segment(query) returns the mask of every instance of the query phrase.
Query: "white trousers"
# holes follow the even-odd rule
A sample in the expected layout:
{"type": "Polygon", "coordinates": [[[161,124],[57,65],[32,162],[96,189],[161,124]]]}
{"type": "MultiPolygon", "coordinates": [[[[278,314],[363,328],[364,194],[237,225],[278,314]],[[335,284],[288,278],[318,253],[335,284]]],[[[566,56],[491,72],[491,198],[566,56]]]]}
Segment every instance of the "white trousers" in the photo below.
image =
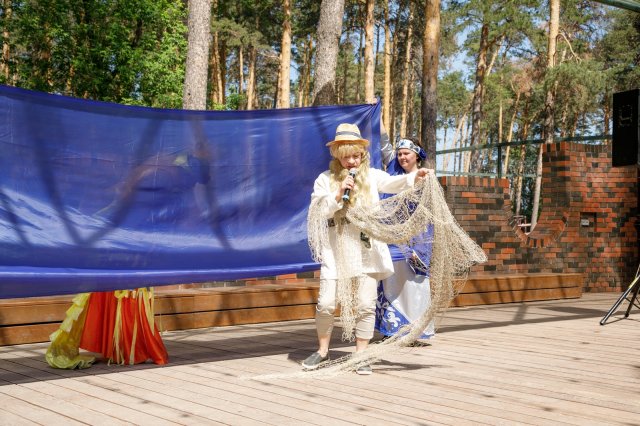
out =
{"type": "MultiPolygon", "coordinates": [[[[360,288],[358,290],[358,314],[355,331],[356,338],[363,339],[371,339],[374,333],[375,317],[375,311],[377,296],[377,280],[367,275],[366,275],[362,281],[360,288]]],[[[320,285],[318,302],[316,308],[316,324],[317,332],[319,337],[330,336],[333,330],[334,320],[334,315],[336,308],[336,296],[337,280],[333,279],[320,279],[320,285]]]]}

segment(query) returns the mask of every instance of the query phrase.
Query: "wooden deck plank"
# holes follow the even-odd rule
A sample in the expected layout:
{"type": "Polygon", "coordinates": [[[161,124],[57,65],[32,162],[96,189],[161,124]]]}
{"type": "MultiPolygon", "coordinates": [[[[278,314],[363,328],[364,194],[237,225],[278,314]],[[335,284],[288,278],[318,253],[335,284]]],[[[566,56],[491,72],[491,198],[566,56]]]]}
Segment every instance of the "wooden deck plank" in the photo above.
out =
{"type": "MultiPolygon", "coordinates": [[[[23,358],[19,358],[17,362],[3,363],[3,368],[9,368],[16,372],[20,372],[27,377],[31,377],[34,383],[45,381],[51,381],[57,388],[57,395],[54,399],[58,401],[63,401],[67,398],[69,393],[81,394],[72,398],[75,402],[94,398],[98,401],[89,408],[85,406],[84,410],[91,410],[100,411],[100,405],[104,405],[103,412],[105,419],[114,418],[128,423],[139,424],[162,424],[166,425],[177,424],[162,418],[163,412],[162,407],[154,407],[152,402],[140,401],[130,400],[108,385],[96,386],[89,385],[77,380],[60,377],[54,369],[44,370],[39,367],[40,361],[26,356],[23,358]],[[28,365],[34,363],[38,364],[38,368],[28,365]]],[[[27,388],[33,384],[30,383],[19,383],[21,387],[27,388]]],[[[98,419],[99,414],[95,414],[98,419]]]]}
{"type": "MultiPolygon", "coordinates": [[[[254,411],[251,407],[247,407],[240,404],[231,404],[230,411],[218,410],[215,402],[201,401],[205,404],[191,402],[198,399],[198,394],[192,394],[185,397],[181,391],[167,387],[165,383],[150,380],[148,375],[144,379],[127,380],[128,375],[141,366],[130,367],[101,364],[92,369],[93,375],[88,376],[82,371],[50,369],[41,359],[24,358],[17,361],[21,366],[32,368],[42,374],[46,374],[52,371],[61,376],[73,377],[78,381],[87,385],[111,390],[135,400],[148,401],[168,407],[180,407],[170,409],[168,417],[173,417],[170,424],[234,424],[253,425],[266,424],[261,421],[253,421],[249,418],[238,414],[249,410],[254,411]]],[[[106,413],[122,411],[122,406],[106,402],[108,406],[106,413]]],[[[160,413],[154,409],[154,415],[161,415],[167,418],[167,413],[160,413]]],[[[126,421],[138,424],[138,420],[132,418],[126,421]]],[[[72,387],[63,386],[67,393],[72,387]]],[[[98,401],[105,403],[104,399],[98,401]]],[[[87,399],[87,394],[82,396],[87,399]]],[[[60,383],[56,379],[54,383],[60,383]]]]}
{"type": "MultiPolygon", "coordinates": [[[[590,406],[589,415],[590,419],[598,417],[605,419],[617,416],[616,410],[625,408],[623,404],[615,405],[604,403],[598,398],[594,398],[590,395],[580,395],[578,391],[585,386],[568,386],[565,380],[548,377],[544,377],[539,379],[531,378],[536,373],[521,373],[521,369],[515,369],[515,373],[507,380],[497,376],[499,371],[504,371],[504,367],[488,371],[482,368],[477,371],[468,372],[463,369],[468,362],[465,360],[457,366],[455,362],[451,365],[453,372],[444,376],[440,376],[437,370],[424,380],[445,380],[448,384],[452,381],[455,386],[471,391],[474,387],[470,385],[476,378],[476,383],[480,385],[492,381],[491,391],[496,395],[501,395],[500,400],[508,400],[515,407],[521,404],[529,404],[533,401],[537,401],[547,407],[552,412],[556,411],[553,407],[560,403],[563,407],[563,411],[579,418],[583,416],[585,405],[590,406]],[[537,389],[541,389],[540,397],[535,398],[530,394],[537,389]],[[549,395],[552,398],[541,398],[549,395]],[[508,389],[504,392],[505,384],[508,389]]],[[[494,363],[502,366],[503,360],[497,358],[494,363]]],[[[481,391],[476,387],[474,391],[481,391]]]]}
{"type": "MultiPolygon", "coordinates": [[[[0,347],[0,407],[11,406],[5,417],[13,424],[68,424],[75,422],[98,424],[321,424],[326,413],[331,424],[413,425],[438,424],[632,425],[640,419],[640,369],[638,331],[640,313],[634,308],[629,319],[622,319],[625,303],[604,328],[598,323],[619,294],[586,294],[580,299],[531,302],[449,309],[429,347],[408,348],[386,356],[374,366],[374,375],[365,377],[350,373],[327,379],[287,378],[256,381],[259,375],[300,371],[300,361],[316,348],[314,321],[307,320],[164,332],[163,336],[170,354],[170,365],[109,366],[101,362],[86,371],[51,370],[43,360],[46,343],[0,347]]],[[[331,350],[334,357],[353,351],[353,344],[341,342],[336,329],[331,350]]]]}
{"type": "MultiPolygon", "coordinates": [[[[422,410],[413,412],[407,411],[398,411],[397,402],[389,400],[392,395],[384,392],[382,397],[375,398],[362,398],[359,394],[364,391],[374,383],[371,378],[359,377],[365,389],[352,389],[345,391],[332,380],[325,384],[325,380],[309,382],[303,379],[278,380],[273,382],[262,383],[254,380],[246,380],[245,383],[264,386],[268,389],[274,390],[276,386],[282,388],[279,393],[289,388],[294,395],[296,391],[304,394],[296,397],[307,400],[311,404],[327,405],[327,409],[338,408],[344,417],[349,414],[349,405],[353,405],[359,414],[359,419],[365,424],[371,423],[364,420],[365,416],[378,418],[387,422],[400,422],[404,424],[413,424],[420,419],[423,414],[422,410]],[[345,401],[352,403],[345,406],[345,401]],[[327,386],[331,389],[321,389],[327,386]],[[282,384],[289,384],[288,388],[282,384]]],[[[206,369],[215,372],[216,368],[223,376],[215,380],[234,380],[228,371],[235,371],[238,376],[248,378],[269,373],[279,373],[291,371],[299,371],[301,366],[296,362],[292,362],[285,357],[277,354],[271,357],[261,357],[259,365],[242,357],[226,360],[206,369]]],[[[467,424],[462,416],[453,422],[451,417],[447,417],[448,421],[438,417],[438,422],[444,424],[467,424]]],[[[352,372],[349,376],[356,376],[352,372]]],[[[431,422],[435,420],[432,415],[431,422]]],[[[474,424],[478,424],[477,420],[474,424]]]]}
{"type": "Polygon", "coordinates": [[[2,411],[7,411],[27,421],[34,422],[38,424],[55,425],[83,425],[84,423],[75,420],[55,411],[59,405],[55,398],[45,398],[36,392],[30,390],[19,386],[5,386],[0,389],[0,396],[2,411]]]}
{"type": "MultiPolygon", "coordinates": [[[[317,415],[291,407],[282,406],[269,400],[269,395],[261,395],[263,398],[255,398],[252,387],[241,387],[234,383],[223,385],[215,380],[204,379],[201,373],[191,374],[177,367],[172,369],[157,369],[120,374],[115,379],[122,389],[123,383],[131,383],[133,387],[141,387],[155,395],[162,392],[152,390],[141,381],[141,377],[145,377],[145,381],[152,377],[156,390],[160,384],[168,385],[167,392],[175,397],[175,389],[179,392],[186,386],[190,391],[181,393],[182,399],[189,398],[196,400],[208,399],[215,402],[216,406],[224,406],[233,412],[241,414],[254,419],[256,424],[298,424],[302,422],[312,424],[322,424],[317,415]],[[242,405],[237,403],[237,399],[242,399],[242,405]]],[[[172,401],[163,395],[157,400],[163,400],[165,404],[171,405],[172,401]]],[[[196,371],[202,371],[204,367],[196,367],[196,371]]]]}
{"type": "MultiPolygon", "coordinates": [[[[417,406],[409,400],[395,396],[387,389],[376,391],[368,390],[379,386],[373,377],[360,377],[359,386],[344,386],[338,379],[323,380],[310,384],[305,380],[291,380],[281,379],[271,382],[263,383],[262,386],[267,386],[283,397],[289,394],[304,393],[306,397],[306,405],[318,404],[318,400],[330,412],[336,412],[343,418],[351,420],[351,416],[356,416],[354,423],[370,424],[385,423],[416,424],[428,419],[430,424],[434,423],[455,425],[480,424],[491,424],[490,420],[482,422],[479,417],[471,421],[465,417],[468,411],[456,411],[441,406],[433,407],[425,417],[424,404],[417,406]]],[[[266,371],[283,373],[283,369],[264,366],[258,369],[236,365],[234,368],[241,368],[237,371],[246,376],[262,374],[266,371]]]]}
{"type": "MultiPolygon", "coordinates": [[[[3,406],[0,409],[2,409],[2,416],[0,416],[0,426],[31,426],[39,424],[34,422],[13,413],[3,406]]],[[[7,405],[11,404],[11,397],[7,396],[6,399],[7,405]]]]}
{"type": "MultiPolygon", "coordinates": [[[[174,371],[165,370],[157,372],[165,376],[169,374],[171,378],[185,377],[192,382],[199,382],[214,389],[215,394],[219,391],[228,392],[232,395],[242,395],[246,398],[248,397],[254,402],[256,407],[262,407],[273,409],[292,417],[294,423],[316,424],[320,425],[324,424],[341,425],[357,422],[369,423],[371,419],[367,412],[351,413],[334,405],[333,410],[329,410],[325,400],[317,403],[308,390],[306,394],[293,392],[289,393],[278,392],[273,385],[261,383],[255,381],[239,380],[229,377],[230,366],[222,370],[212,367],[197,367],[193,365],[186,365],[174,371]]],[[[389,424],[409,424],[395,420],[389,424]]]]}
{"type": "MultiPolygon", "coordinates": [[[[39,382],[37,383],[31,383],[21,386],[15,385],[4,388],[0,388],[0,392],[5,392],[16,398],[52,412],[50,421],[54,421],[57,416],[62,416],[61,424],[83,424],[102,425],[106,426],[111,425],[126,425],[127,423],[119,420],[110,415],[108,411],[102,413],[93,410],[87,407],[83,404],[82,398],[78,398],[70,400],[61,395],[68,392],[48,383],[39,382]],[[52,392],[42,391],[42,387],[50,389],[54,388],[52,392]]],[[[120,407],[112,407],[112,409],[118,410],[120,407]]]]}
{"type": "MultiPolygon", "coordinates": [[[[461,396],[457,400],[448,393],[444,396],[440,387],[434,387],[429,395],[425,397],[426,391],[424,382],[420,384],[420,388],[414,392],[411,388],[411,382],[415,382],[415,376],[409,375],[408,383],[398,383],[390,386],[396,389],[403,389],[402,397],[398,396],[394,397],[385,392],[369,390],[371,383],[367,383],[364,389],[355,388],[340,398],[348,398],[353,399],[352,395],[365,400],[377,402],[379,406],[390,406],[386,409],[392,416],[398,407],[405,412],[410,413],[413,408],[424,407],[434,397],[439,398],[440,402],[444,402],[443,406],[430,407],[429,420],[432,421],[432,415],[436,412],[443,410],[452,419],[458,414],[460,419],[450,424],[457,424],[471,413],[475,423],[480,422],[491,424],[496,424],[492,417],[484,415],[486,411],[495,415],[496,410],[487,407],[493,401],[469,401],[468,395],[461,396]],[[407,394],[411,395],[411,398],[406,398],[407,394]]],[[[562,415],[549,413],[546,419],[533,417],[533,412],[527,413],[526,407],[508,407],[505,403],[498,407],[501,418],[497,423],[507,420],[522,422],[523,415],[527,414],[532,424],[560,424],[562,420],[562,415]]],[[[342,389],[351,387],[348,382],[338,379],[330,379],[329,384],[319,383],[313,386],[327,386],[326,392],[335,392],[336,386],[342,389]]],[[[270,356],[262,359],[272,360],[273,364],[285,362],[280,357],[270,356]]],[[[585,418],[575,418],[568,424],[585,424],[585,418]]],[[[281,369],[270,369],[269,372],[282,372],[281,369]]],[[[252,370],[253,374],[261,374],[261,370],[252,370]]],[[[230,368],[226,364],[223,368],[230,368]]],[[[280,379],[276,382],[280,384],[280,379]]]]}
{"type": "MultiPolygon", "coordinates": [[[[581,424],[584,422],[584,418],[580,418],[573,421],[573,424],[581,424]]],[[[547,419],[555,422],[558,421],[557,416],[552,414],[551,417],[551,419],[547,419]]],[[[224,345],[224,340],[219,341],[221,342],[217,342],[217,345],[224,345]]],[[[228,346],[230,345],[226,345],[224,346],[228,346]]]]}

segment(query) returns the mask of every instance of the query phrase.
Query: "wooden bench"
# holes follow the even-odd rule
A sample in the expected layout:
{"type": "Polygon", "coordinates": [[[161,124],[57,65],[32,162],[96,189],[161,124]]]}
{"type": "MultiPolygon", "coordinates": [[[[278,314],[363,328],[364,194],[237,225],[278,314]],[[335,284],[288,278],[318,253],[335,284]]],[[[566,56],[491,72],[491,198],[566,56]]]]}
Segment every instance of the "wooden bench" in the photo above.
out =
{"type": "MultiPolygon", "coordinates": [[[[197,288],[190,286],[157,287],[155,300],[156,322],[161,330],[176,330],[305,319],[314,318],[318,289],[318,283],[302,284],[265,284],[236,287],[197,288]]],[[[526,275],[478,276],[468,279],[453,302],[451,306],[463,306],[574,298],[582,297],[583,277],[579,274],[528,274],[526,275]]],[[[16,299],[0,299],[0,346],[47,341],[51,333],[56,330],[63,319],[73,295],[16,299]]]]}
{"type": "Polygon", "coordinates": [[[581,297],[585,278],[580,274],[541,274],[496,275],[474,276],[468,279],[450,306],[487,305],[491,304],[577,298],[581,297]]]}

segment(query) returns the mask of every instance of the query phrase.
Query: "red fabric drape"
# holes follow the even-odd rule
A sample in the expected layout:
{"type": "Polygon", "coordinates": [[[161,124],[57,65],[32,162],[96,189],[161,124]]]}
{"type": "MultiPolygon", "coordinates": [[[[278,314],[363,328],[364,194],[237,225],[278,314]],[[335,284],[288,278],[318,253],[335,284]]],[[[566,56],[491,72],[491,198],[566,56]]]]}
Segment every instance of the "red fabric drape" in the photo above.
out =
{"type": "Polygon", "coordinates": [[[121,297],[119,348],[120,354],[116,349],[114,338],[115,329],[118,324],[117,317],[118,299],[115,292],[95,292],[91,294],[88,304],[84,328],[80,344],[80,348],[93,352],[102,354],[104,358],[116,363],[133,364],[142,363],[150,359],[156,364],[163,365],[168,362],[168,354],[157,328],[154,323],[152,330],[147,319],[145,305],[137,297],[145,297],[141,294],[131,291],[128,297],[121,297]]]}

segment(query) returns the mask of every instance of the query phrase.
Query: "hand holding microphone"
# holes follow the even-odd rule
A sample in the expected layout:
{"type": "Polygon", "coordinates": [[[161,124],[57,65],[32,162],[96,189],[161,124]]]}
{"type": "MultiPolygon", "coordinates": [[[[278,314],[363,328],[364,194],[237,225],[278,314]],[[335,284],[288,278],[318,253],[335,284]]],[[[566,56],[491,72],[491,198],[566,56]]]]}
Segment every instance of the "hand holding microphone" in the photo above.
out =
{"type": "MultiPolygon", "coordinates": [[[[346,202],[350,202],[350,188],[346,188],[342,196],[342,200],[346,202]]],[[[352,167],[349,171],[349,176],[353,179],[355,179],[357,173],[357,169],[352,167]]]]}

